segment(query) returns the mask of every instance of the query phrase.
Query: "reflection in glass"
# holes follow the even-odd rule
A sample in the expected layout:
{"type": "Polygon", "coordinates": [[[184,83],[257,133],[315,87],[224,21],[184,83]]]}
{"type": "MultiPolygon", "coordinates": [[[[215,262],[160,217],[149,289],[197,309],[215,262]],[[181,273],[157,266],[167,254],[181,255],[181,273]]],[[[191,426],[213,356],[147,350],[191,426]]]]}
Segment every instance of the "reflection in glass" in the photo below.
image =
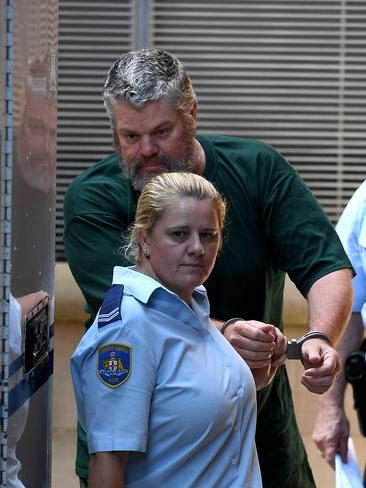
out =
{"type": "Polygon", "coordinates": [[[50,486],[51,472],[51,417],[52,371],[53,365],[52,344],[49,340],[52,331],[54,292],[54,221],[55,199],[56,133],[56,90],[57,16],[58,0],[17,0],[12,3],[12,55],[8,62],[12,71],[12,109],[9,119],[12,125],[11,241],[10,319],[9,344],[10,362],[9,373],[9,405],[7,485],[13,488],[37,488],[50,486]],[[38,334],[38,320],[29,318],[46,295],[49,299],[43,322],[42,334],[38,334]],[[32,369],[25,368],[26,359],[34,357],[40,359],[32,369]],[[44,336],[48,341],[37,341],[44,336]],[[38,350],[41,343],[46,347],[38,350]]]}
{"type": "Polygon", "coordinates": [[[15,134],[16,138],[13,165],[13,202],[17,202],[13,207],[12,220],[13,224],[12,255],[12,291],[15,296],[23,295],[40,290],[48,290],[52,287],[53,273],[49,264],[53,254],[54,240],[53,232],[54,226],[53,218],[55,185],[56,131],[57,118],[55,90],[50,84],[52,80],[50,76],[50,57],[46,55],[44,59],[37,58],[29,62],[26,75],[23,109],[18,130],[15,134]]]}

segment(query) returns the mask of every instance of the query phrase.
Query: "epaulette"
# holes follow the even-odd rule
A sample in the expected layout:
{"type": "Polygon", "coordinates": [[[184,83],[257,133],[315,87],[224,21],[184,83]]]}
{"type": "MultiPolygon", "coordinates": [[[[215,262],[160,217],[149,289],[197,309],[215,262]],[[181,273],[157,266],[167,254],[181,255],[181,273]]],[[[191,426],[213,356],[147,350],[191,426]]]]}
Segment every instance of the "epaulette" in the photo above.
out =
{"type": "Polygon", "coordinates": [[[119,284],[114,284],[110,289],[107,294],[101,306],[98,318],[98,329],[118,320],[121,320],[121,314],[120,310],[123,294],[124,286],[119,284]]]}

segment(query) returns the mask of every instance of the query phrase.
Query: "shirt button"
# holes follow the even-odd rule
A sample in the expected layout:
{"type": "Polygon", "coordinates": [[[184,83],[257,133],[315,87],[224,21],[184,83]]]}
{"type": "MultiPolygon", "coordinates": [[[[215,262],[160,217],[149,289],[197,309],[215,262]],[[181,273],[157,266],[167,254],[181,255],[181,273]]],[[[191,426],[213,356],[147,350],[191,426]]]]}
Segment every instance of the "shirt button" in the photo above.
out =
{"type": "Polygon", "coordinates": [[[239,429],[239,425],[237,424],[236,423],[233,427],[233,430],[236,431],[239,429]]]}
{"type": "Polygon", "coordinates": [[[242,388],[239,388],[237,392],[237,394],[238,398],[242,398],[244,396],[244,392],[242,388]]]}
{"type": "Polygon", "coordinates": [[[234,456],[236,457],[232,458],[232,464],[234,465],[238,463],[238,456],[234,456]]]}
{"type": "Polygon", "coordinates": [[[225,364],[223,365],[227,367],[230,366],[230,362],[228,360],[224,360],[223,364],[225,364]]]}
{"type": "Polygon", "coordinates": [[[204,335],[203,340],[207,342],[208,340],[209,342],[210,334],[208,333],[204,335]]]}

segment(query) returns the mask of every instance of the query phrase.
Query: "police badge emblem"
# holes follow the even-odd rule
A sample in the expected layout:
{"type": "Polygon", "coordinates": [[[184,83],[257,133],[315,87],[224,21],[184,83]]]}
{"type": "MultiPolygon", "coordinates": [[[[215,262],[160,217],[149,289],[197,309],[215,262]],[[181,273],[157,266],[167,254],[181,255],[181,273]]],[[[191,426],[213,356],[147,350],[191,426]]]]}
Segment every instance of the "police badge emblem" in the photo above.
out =
{"type": "Polygon", "coordinates": [[[124,344],[112,343],[104,345],[98,349],[97,362],[97,375],[104,384],[113,388],[121,385],[129,378],[131,371],[132,351],[132,347],[124,344]]]}

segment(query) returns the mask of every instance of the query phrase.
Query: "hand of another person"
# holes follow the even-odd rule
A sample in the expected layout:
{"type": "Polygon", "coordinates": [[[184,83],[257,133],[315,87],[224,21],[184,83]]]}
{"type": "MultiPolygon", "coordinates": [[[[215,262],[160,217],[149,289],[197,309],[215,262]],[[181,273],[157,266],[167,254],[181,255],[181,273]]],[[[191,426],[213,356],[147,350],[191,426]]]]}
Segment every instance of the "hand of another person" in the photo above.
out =
{"type": "Polygon", "coordinates": [[[22,315],[22,319],[23,321],[24,316],[32,310],[37,304],[38,303],[45,298],[46,298],[47,294],[45,291],[41,290],[36,292],[16,298],[21,307],[22,315]]]}
{"type": "Polygon", "coordinates": [[[300,381],[309,391],[320,394],[326,392],[334,382],[340,370],[341,366],[340,359],[337,351],[325,341],[322,339],[315,338],[306,341],[302,346],[302,359],[305,370],[300,381]]]}
{"type": "Polygon", "coordinates": [[[327,401],[322,404],[314,426],[312,437],[321,454],[327,463],[331,465],[334,470],[335,466],[335,454],[340,453],[343,462],[347,462],[347,445],[349,434],[349,422],[345,414],[344,409],[339,406],[327,401]]]}

